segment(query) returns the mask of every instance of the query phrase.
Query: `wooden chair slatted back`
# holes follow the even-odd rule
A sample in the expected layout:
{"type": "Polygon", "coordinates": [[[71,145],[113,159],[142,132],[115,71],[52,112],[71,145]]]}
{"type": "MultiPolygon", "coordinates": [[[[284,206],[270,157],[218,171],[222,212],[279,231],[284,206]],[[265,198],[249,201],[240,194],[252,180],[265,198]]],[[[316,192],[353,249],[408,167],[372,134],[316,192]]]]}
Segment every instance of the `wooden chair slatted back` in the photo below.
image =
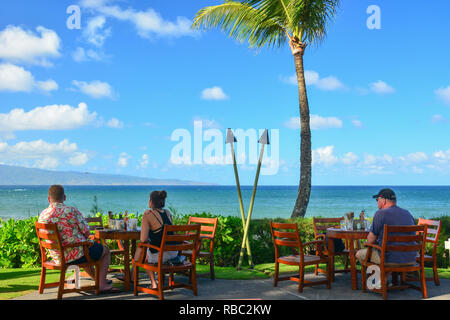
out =
{"type": "Polygon", "coordinates": [[[321,234],[325,233],[328,228],[340,228],[340,221],[344,219],[343,217],[337,218],[319,218],[313,217],[313,224],[314,234],[316,238],[319,234],[321,234]]]}
{"type": "Polygon", "coordinates": [[[200,231],[200,235],[203,237],[207,237],[213,239],[215,238],[215,236],[217,225],[218,218],[207,218],[195,217],[191,216],[190,215],[188,225],[195,224],[200,224],[201,226],[200,231]]]}
{"type": "Polygon", "coordinates": [[[298,224],[279,223],[271,222],[270,225],[272,237],[275,249],[276,258],[280,257],[279,256],[279,251],[278,247],[282,246],[294,248],[298,248],[298,251],[301,255],[303,251],[302,248],[302,242],[299,235],[298,228],[298,224]]]}
{"type": "Polygon", "coordinates": [[[433,243],[435,247],[436,246],[438,245],[439,236],[441,229],[441,221],[437,220],[431,220],[419,218],[418,225],[427,225],[427,234],[426,241],[430,243],[433,243]]]}
{"type": "Polygon", "coordinates": [[[383,240],[381,256],[383,261],[386,253],[387,252],[404,252],[417,251],[423,260],[423,257],[426,239],[427,225],[411,226],[393,226],[385,225],[384,228],[383,240]],[[396,245],[390,243],[397,242],[402,243],[400,244],[396,245]],[[402,233],[402,235],[398,235],[398,233],[402,233]],[[403,235],[405,234],[412,234],[410,235],[403,235]]]}
{"type": "Polygon", "coordinates": [[[89,218],[85,218],[86,222],[90,225],[89,226],[90,231],[92,231],[99,227],[102,228],[103,228],[103,219],[100,217],[93,217],[89,218]]]}
{"type": "Polygon", "coordinates": [[[196,224],[190,225],[164,225],[163,237],[161,244],[161,252],[159,256],[161,260],[164,251],[177,251],[192,250],[195,257],[196,253],[196,246],[199,240],[200,234],[200,225],[196,224]],[[167,234],[172,232],[174,234],[167,234]],[[178,242],[175,244],[172,242],[178,242]]]}
{"type": "Polygon", "coordinates": [[[64,251],[62,246],[62,242],[56,224],[41,223],[37,222],[35,223],[36,233],[38,238],[41,251],[41,256],[42,262],[47,262],[47,253],[46,249],[56,250],[60,253],[61,257],[61,262],[65,263],[64,251]]]}

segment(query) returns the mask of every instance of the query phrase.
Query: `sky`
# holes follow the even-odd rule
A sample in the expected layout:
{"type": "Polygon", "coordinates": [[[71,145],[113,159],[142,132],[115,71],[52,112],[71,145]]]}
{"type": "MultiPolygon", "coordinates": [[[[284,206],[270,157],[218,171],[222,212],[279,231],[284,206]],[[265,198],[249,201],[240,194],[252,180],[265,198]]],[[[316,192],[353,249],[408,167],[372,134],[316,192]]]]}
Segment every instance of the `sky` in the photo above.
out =
{"type": "MultiPolygon", "coordinates": [[[[0,164],[15,165],[52,170],[120,174],[162,179],[175,179],[231,185],[235,182],[229,147],[225,145],[226,130],[231,127],[238,140],[235,146],[241,185],[253,185],[261,145],[255,142],[264,129],[268,129],[271,144],[266,147],[259,183],[263,185],[297,185],[299,180],[300,139],[298,93],[296,84],[294,60],[288,45],[278,48],[249,49],[247,42],[238,42],[219,30],[194,31],[190,27],[197,12],[203,7],[222,3],[221,1],[143,0],[18,0],[0,2],[0,164]]],[[[304,59],[311,118],[313,159],[312,185],[448,185],[450,174],[450,27],[448,0],[433,0],[424,5],[420,1],[348,0],[342,3],[323,43],[308,46],[304,59]]]]}

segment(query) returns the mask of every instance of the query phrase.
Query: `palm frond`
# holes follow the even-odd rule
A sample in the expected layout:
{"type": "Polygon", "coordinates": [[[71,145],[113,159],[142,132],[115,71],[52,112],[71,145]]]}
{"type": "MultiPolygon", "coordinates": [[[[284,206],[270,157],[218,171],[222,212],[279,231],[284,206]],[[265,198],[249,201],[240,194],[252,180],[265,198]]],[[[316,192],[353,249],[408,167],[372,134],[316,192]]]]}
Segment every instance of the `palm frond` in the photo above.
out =
{"type": "Polygon", "coordinates": [[[299,38],[302,42],[317,43],[315,44],[322,42],[326,35],[330,22],[334,20],[338,8],[340,4],[340,0],[290,0],[290,11],[292,15],[293,24],[297,27],[293,31],[299,38]]]}
{"type": "Polygon", "coordinates": [[[227,33],[231,37],[241,41],[247,40],[250,47],[276,46],[281,47],[286,41],[287,33],[282,24],[278,21],[269,17],[263,12],[252,7],[244,3],[236,1],[225,1],[225,3],[220,5],[205,7],[198,12],[193,23],[192,28],[197,29],[207,29],[218,28],[227,33]]]}

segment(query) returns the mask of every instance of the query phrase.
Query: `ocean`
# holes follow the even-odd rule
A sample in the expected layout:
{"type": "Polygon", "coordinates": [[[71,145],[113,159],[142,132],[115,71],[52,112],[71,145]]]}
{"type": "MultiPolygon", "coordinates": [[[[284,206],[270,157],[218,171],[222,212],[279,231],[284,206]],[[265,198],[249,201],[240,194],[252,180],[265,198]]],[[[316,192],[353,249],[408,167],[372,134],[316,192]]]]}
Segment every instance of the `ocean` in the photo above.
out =
{"type": "MultiPolygon", "coordinates": [[[[148,206],[149,193],[154,190],[166,190],[168,194],[165,206],[175,208],[177,213],[184,214],[208,212],[225,216],[240,216],[236,186],[64,186],[67,198],[66,204],[77,207],[85,216],[92,215],[91,210],[94,204],[94,197],[96,195],[99,209],[105,213],[111,210],[115,213],[126,212],[142,214],[148,206]]],[[[371,217],[377,211],[376,201],[371,197],[384,187],[380,186],[313,186],[306,217],[320,216],[327,217],[334,217],[343,216],[346,212],[353,211],[358,215],[361,210],[366,209],[366,216],[371,217]]],[[[398,186],[391,188],[396,192],[399,206],[409,210],[415,218],[430,218],[445,215],[450,215],[450,186],[398,186]]],[[[47,195],[48,186],[0,186],[0,219],[37,217],[41,211],[48,206],[47,195]]],[[[298,187],[292,186],[259,186],[256,195],[252,219],[281,217],[290,218],[296,198],[298,187]]],[[[242,186],[242,193],[246,217],[253,186],[242,186]]]]}

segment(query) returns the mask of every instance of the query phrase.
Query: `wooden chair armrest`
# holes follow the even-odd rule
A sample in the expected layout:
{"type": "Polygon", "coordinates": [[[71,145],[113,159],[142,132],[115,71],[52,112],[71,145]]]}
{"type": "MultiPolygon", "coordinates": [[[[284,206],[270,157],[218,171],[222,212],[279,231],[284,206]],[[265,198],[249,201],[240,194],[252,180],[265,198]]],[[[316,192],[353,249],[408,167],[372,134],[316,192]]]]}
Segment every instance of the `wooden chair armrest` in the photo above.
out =
{"type": "Polygon", "coordinates": [[[145,242],[140,242],[139,244],[138,242],[138,247],[141,247],[152,248],[159,251],[161,250],[161,248],[150,244],[145,242]]]}
{"type": "Polygon", "coordinates": [[[325,240],[326,236],[325,234],[320,234],[316,236],[315,235],[315,240],[319,240],[320,239],[325,240]]]}
{"type": "Polygon", "coordinates": [[[381,251],[382,249],[380,246],[373,244],[364,243],[364,246],[370,248],[375,248],[381,251]]]}
{"type": "Polygon", "coordinates": [[[326,244],[325,240],[317,240],[313,241],[307,242],[303,244],[303,247],[310,247],[315,245],[315,249],[319,256],[322,256],[323,249],[324,248],[326,248],[326,244]],[[322,247],[323,245],[323,248],[322,247]]]}

